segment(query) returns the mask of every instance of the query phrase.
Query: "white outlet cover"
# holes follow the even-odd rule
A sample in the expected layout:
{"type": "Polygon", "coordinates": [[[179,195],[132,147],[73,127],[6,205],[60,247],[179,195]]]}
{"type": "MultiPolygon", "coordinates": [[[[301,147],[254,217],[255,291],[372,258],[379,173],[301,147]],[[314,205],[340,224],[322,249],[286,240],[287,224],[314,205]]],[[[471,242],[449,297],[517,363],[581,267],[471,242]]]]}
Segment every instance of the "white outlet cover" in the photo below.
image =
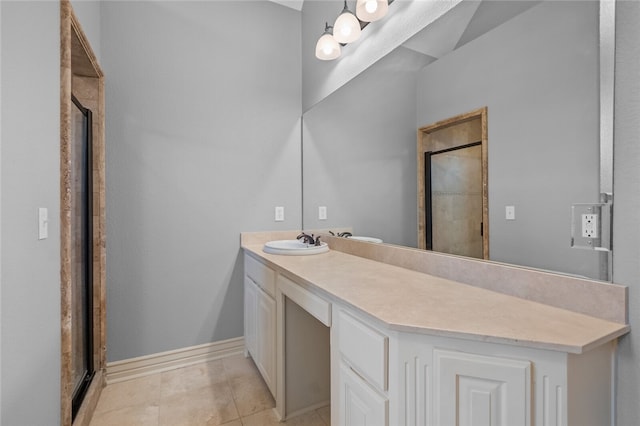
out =
{"type": "Polygon", "coordinates": [[[590,250],[607,251],[611,251],[611,231],[610,233],[612,211],[610,203],[574,203],[571,207],[571,247],[590,250]]]}
{"type": "Polygon", "coordinates": [[[582,236],[586,238],[598,238],[598,214],[581,214],[582,222],[582,236]]]}

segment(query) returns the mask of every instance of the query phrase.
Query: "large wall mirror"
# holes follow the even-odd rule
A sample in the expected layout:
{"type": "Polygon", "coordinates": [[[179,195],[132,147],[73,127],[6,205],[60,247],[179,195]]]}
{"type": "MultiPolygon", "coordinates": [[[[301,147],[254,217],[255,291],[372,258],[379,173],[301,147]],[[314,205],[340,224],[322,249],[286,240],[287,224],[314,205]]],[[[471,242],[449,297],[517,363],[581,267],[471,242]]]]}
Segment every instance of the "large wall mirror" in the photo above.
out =
{"type": "Polygon", "coordinates": [[[601,191],[601,49],[613,49],[613,44],[602,46],[600,2],[594,1],[484,1],[463,2],[303,114],[303,225],[305,229],[328,229],[351,226],[355,234],[379,238],[390,244],[418,247],[418,193],[417,129],[485,107],[487,112],[488,208],[489,260],[604,280],[602,252],[571,248],[571,206],[575,203],[598,203],[601,191]],[[319,220],[319,207],[326,207],[327,219],[319,220]]]}

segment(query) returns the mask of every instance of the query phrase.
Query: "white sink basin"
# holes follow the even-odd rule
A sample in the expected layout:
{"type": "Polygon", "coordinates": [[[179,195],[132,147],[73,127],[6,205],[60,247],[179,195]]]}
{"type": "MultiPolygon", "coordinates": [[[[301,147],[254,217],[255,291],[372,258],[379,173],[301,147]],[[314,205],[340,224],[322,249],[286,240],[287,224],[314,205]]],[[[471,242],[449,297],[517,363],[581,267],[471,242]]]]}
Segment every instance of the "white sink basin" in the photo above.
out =
{"type": "Polygon", "coordinates": [[[297,240],[276,240],[265,243],[263,251],[270,254],[287,255],[310,255],[324,253],[330,251],[327,243],[323,242],[318,246],[306,244],[297,240]]]}
{"type": "Polygon", "coordinates": [[[366,242],[375,243],[382,243],[383,241],[382,239],[373,237],[361,236],[350,236],[347,238],[354,240],[362,241],[366,242]]]}

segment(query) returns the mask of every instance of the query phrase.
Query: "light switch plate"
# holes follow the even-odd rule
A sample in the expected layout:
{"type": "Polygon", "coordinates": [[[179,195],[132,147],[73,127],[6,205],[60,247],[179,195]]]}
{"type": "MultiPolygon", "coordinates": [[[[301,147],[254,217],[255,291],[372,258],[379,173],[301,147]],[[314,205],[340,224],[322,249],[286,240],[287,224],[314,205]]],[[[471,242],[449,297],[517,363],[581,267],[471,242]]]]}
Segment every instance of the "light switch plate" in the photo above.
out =
{"type": "Polygon", "coordinates": [[[511,205],[507,205],[509,206],[505,206],[505,219],[508,220],[515,220],[515,206],[511,205]]]}
{"type": "Polygon", "coordinates": [[[280,206],[276,206],[275,209],[275,221],[279,222],[280,221],[284,221],[284,207],[280,206]]]}
{"type": "Polygon", "coordinates": [[[321,220],[327,220],[327,207],[325,206],[319,206],[318,211],[318,219],[321,220]]]}
{"type": "Polygon", "coordinates": [[[38,239],[41,240],[48,238],[48,208],[38,208],[38,239]]]}

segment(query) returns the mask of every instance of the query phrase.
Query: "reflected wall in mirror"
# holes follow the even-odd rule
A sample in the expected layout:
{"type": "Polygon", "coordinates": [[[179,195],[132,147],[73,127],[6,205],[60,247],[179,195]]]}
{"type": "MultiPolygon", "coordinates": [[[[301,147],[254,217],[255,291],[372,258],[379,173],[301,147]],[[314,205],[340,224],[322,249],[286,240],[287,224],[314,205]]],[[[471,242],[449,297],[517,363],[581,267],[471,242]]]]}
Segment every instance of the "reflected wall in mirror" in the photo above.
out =
{"type": "Polygon", "coordinates": [[[416,131],[420,127],[485,106],[488,110],[488,199],[490,260],[572,274],[599,279],[601,258],[597,252],[570,248],[571,203],[599,201],[599,4],[595,1],[558,2],[484,1],[464,2],[306,112],[303,117],[303,225],[307,230],[351,226],[355,234],[381,238],[387,243],[418,247],[416,131]],[[505,206],[515,206],[515,220],[505,219],[505,206]],[[318,206],[327,206],[327,220],[318,220],[318,206]]]}

